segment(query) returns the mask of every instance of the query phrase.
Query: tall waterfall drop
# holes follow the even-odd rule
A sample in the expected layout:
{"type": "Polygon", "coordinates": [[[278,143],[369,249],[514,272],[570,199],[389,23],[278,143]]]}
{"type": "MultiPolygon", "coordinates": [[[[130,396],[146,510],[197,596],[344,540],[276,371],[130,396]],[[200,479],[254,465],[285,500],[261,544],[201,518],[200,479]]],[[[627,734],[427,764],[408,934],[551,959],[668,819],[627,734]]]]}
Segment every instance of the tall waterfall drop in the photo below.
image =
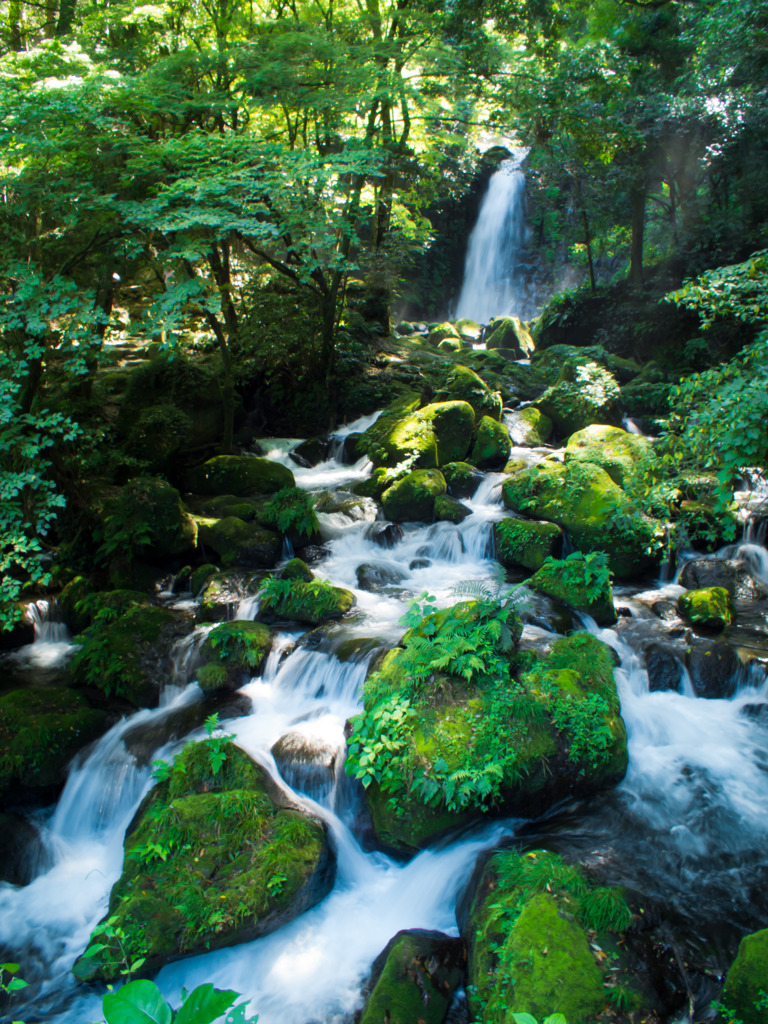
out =
{"type": "Polygon", "coordinates": [[[535,307],[526,295],[525,281],[520,266],[520,258],[526,242],[525,197],[525,178],[520,166],[528,150],[519,150],[511,160],[504,160],[491,178],[481,205],[477,221],[469,239],[463,282],[455,314],[456,318],[469,318],[485,325],[495,316],[514,315],[527,319],[535,313],[535,307]]]}

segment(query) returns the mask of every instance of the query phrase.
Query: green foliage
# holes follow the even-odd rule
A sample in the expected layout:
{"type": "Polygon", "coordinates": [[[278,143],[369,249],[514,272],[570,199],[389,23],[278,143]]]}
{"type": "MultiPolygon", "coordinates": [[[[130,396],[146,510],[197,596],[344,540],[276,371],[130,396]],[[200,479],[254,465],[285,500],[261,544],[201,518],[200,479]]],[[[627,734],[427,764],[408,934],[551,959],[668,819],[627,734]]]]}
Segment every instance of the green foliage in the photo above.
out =
{"type": "Polygon", "coordinates": [[[206,745],[208,758],[213,776],[218,776],[227,757],[227,752],[230,741],[234,738],[231,734],[225,734],[215,735],[220,731],[218,711],[207,717],[204,724],[207,735],[206,745]]]}
{"type": "MultiPolygon", "coordinates": [[[[514,1012],[512,1015],[515,1024],[538,1024],[536,1018],[531,1014],[523,1012],[514,1012]]],[[[541,1024],[567,1024],[565,1016],[560,1013],[555,1013],[548,1016],[542,1020],[541,1024]]]]}
{"type": "Polygon", "coordinates": [[[281,533],[296,532],[307,538],[318,531],[319,524],[314,508],[312,498],[306,491],[296,487],[286,487],[277,492],[263,507],[260,517],[263,524],[281,533]]]}
{"type": "Polygon", "coordinates": [[[602,552],[593,552],[585,554],[581,552],[573,552],[561,561],[550,556],[543,561],[542,569],[555,569],[564,563],[566,577],[570,566],[578,566],[578,582],[584,585],[586,596],[589,602],[598,602],[604,595],[606,590],[610,591],[613,575],[609,567],[607,555],[602,552]]]}
{"type": "MultiPolygon", "coordinates": [[[[5,963],[0,963],[0,992],[4,993],[8,999],[9,1004],[14,993],[27,987],[28,983],[17,976],[21,966],[17,963],[7,962],[5,963]]],[[[20,1021],[12,1020],[9,1024],[24,1024],[20,1021]]]]}
{"type": "Polygon", "coordinates": [[[768,320],[768,250],[762,250],[752,254],[749,259],[741,263],[717,268],[704,273],[694,280],[686,282],[682,288],[667,295],[666,300],[697,312],[705,329],[711,326],[716,319],[723,317],[733,317],[746,323],[761,323],[768,320]]]}
{"type": "Polygon", "coordinates": [[[408,744],[410,728],[415,712],[409,700],[393,696],[376,705],[371,713],[354,716],[348,743],[348,752],[345,764],[347,772],[354,775],[367,788],[375,779],[386,791],[400,788],[402,781],[395,757],[404,752],[408,744]]]}
{"type": "Polygon", "coordinates": [[[350,608],[353,600],[349,592],[318,579],[307,580],[281,578],[269,576],[263,580],[258,593],[262,610],[270,613],[316,624],[330,617],[338,617],[350,608]]]}
{"type": "Polygon", "coordinates": [[[106,1024],[212,1024],[226,1013],[226,1024],[257,1024],[257,1016],[246,1020],[245,1014],[247,1003],[233,1006],[240,997],[236,992],[215,989],[211,983],[198,986],[191,993],[182,992],[182,1005],[174,1011],[154,982],[146,980],[130,981],[115,991],[107,992],[103,998],[102,1009],[106,1024]]]}

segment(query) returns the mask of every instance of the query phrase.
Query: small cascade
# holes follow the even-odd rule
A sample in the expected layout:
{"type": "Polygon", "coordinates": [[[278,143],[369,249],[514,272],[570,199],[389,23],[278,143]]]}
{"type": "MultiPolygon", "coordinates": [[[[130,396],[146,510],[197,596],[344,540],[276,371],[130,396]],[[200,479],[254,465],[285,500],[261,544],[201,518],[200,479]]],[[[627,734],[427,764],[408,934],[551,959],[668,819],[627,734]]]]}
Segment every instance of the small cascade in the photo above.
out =
{"type": "Polygon", "coordinates": [[[26,609],[25,616],[34,629],[34,642],[17,649],[8,657],[12,662],[27,668],[41,670],[54,670],[64,667],[75,649],[73,645],[66,625],[57,619],[55,602],[41,599],[29,604],[26,609]]]}
{"type": "Polygon", "coordinates": [[[527,284],[522,261],[527,239],[525,204],[525,178],[520,166],[528,151],[522,149],[510,160],[505,160],[491,178],[474,227],[469,239],[462,287],[455,313],[456,318],[467,318],[486,324],[495,316],[515,315],[528,320],[537,313],[537,306],[527,284]]]}

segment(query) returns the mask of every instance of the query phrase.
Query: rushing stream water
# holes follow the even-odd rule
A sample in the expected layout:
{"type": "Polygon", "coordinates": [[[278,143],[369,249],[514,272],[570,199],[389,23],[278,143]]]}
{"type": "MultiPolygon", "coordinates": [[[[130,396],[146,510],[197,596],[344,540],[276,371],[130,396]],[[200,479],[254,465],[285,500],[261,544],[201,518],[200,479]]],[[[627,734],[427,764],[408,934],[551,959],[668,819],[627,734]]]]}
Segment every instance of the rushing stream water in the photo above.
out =
{"type": "MultiPolygon", "coordinates": [[[[474,513],[461,524],[405,525],[402,538],[386,549],[371,536],[376,506],[363,501],[354,514],[320,513],[326,555],[317,574],[354,591],[358,603],[348,621],[324,628],[318,644],[303,645],[300,632],[279,634],[264,673],[241,691],[251,701],[251,713],[225,723],[240,745],[284,785],[270,750],[279,738],[294,731],[330,752],[336,768],[323,782],[310,782],[293,797],[327,822],[338,854],[335,888],[323,902],[273,934],[250,943],[173,963],[156,978],[168,997],[177,1001],[181,988],[209,981],[244,993],[262,1024],[336,1024],[360,1004],[360,986],[374,958],[399,929],[421,927],[457,934],[456,904],[482,851],[525,829],[595,868],[606,881],[624,883],[652,906],[666,909],[702,942],[717,941],[718,928],[766,926],[768,913],[764,892],[768,822],[768,746],[765,716],[744,710],[768,706],[763,666],[740,674],[730,699],[697,698],[684,675],[680,692],[650,692],[641,652],[661,627],[649,606],[661,592],[650,582],[642,592],[623,587],[617,601],[630,611],[613,630],[584,622],[619,654],[617,677],[629,741],[630,769],[620,787],[589,802],[560,809],[532,827],[513,821],[492,821],[450,837],[404,864],[366,846],[361,824],[361,790],[343,775],[344,723],[360,706],[360,692],[371,650],[397,642],[403,630],[398,622],[408,600],[427,589],[443,607],[453,602],[452,587],[465,580],[490,580],[499,569],[492,552],[491,523],[502,514],[499,474],[488,474],[469,505],[474,513]],[[371,562],[391,573],[392,585],[374,594],[358,587],[357,568],[371,562]],[[358,639],[357,656],[339,661],[340,641],[358,639]]],[[[195,683],[170,679],[167,698],[158,709],[141,711],[117,725],[74,765],[57,807],[35,816],[42,835],[38,874],[27,886],[0,885],[0,945],[23,964],[23,975],[34,983],[35,1001],[14,1011],[27,1021],[54,1020],[75,1024],[100,1019],[100,994],[76,984],[68,972],[107,906],[110,889],[121,871],[123,834],[150,782],[148,760],[171,756],[182,744],[164,741],[161,725],[202,697],[195,683]],[[150,756],[138,756],[126,738],[140,734],[160,736],[150,756]]],[[[368,474],[366,463],[346,467],[334,457],[313,469],[293,467],[298,485],[311,491],[337,490],[368,474]]],[[[51,666],[71,648],[65,636],[40,624],[37,642],[18,656],[51,666]]],[[[179,648],[180,673],[195,673],[190,641],[179,648]]],[[[288,463],[290,444],[275,442],[269,456],[288,463]]],[[[532,642],[544,633],[539,614],[523,636],[532,642]]],[[[252,598],[241,603],[239,617],[254,617],[258,603],[252,598]]],[[[675,583],[664,585],[668,597],[680,592],[675,583]]]]}

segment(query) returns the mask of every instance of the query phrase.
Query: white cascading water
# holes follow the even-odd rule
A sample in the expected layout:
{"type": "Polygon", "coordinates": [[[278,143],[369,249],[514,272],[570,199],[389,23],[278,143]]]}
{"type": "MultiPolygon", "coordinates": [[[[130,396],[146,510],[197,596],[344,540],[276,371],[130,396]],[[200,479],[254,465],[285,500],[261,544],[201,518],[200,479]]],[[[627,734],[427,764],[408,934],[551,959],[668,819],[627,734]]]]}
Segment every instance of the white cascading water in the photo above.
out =
{"type": "MultiPolygon", "coordinates": [[[[344,752],[344,722],[357,711],[368,658],[338,659],[342,640],[360,652],[396,642],[404,631],[399,621],[408,600],[428,590],[442,607],[455,601],[453,587],[469,580],[493,581],[499,566],[492,557],[492,523],[504,514],[500,501],[501,474],[488,474],[469,505],[473,514],[462,523],[410,524],[392,547],[382,547],[371,538],[372,507],[363,503],[363,511],[320,516],[327,554],[317,574],[356,592],[357,606],[350,619],[317,632],[307,644],[299,631],[279,634],[263,674],[243,688],[252,703],[251,714],[225,723],[240,745],[280,781],[271,747],[290,732],[334,755],[333,777],[292,796],[327,823],[337,848],[338,870],[334,889],[322,903],[274,933],[250,943],[170,964],[156,979],[168,997],[177,1002],[181,988],[207,982],[244,993],[262,1024],[338,1024],[360,1003],[360,986],[374,958],[400,928],[422,927],[457,934],[455,903],[481,852],[514,833],[515,821],[497,821],[457,834],[404,864],[362,848],[355,832],[361,792],[337,772],[344,752]],[[357,569],[367,562],[391,573],[393,583],[374,593],[359,588],[357,569]]],[[[629,737],[630,767],[626,780],[612,793],[600,797],[600,807],[612,804],[624,815],[620,832],[605,839],[616,874],[635,879],[635,851],[654,842],[651,877],[660,898],[698,907],[707,901],[701,884],[712,858],[726,848],[736,855],[765,842],[768,802],[765,727],[742,714],[745,705],[767,700],[764,676],[752,674],[730,700],[697,700],[689,686],[680,693],[650,693],[646,671],[620,628],[595,631],[618,651],[623,663],[616,673],[629,737]],[[674,858],[687,866],[674,873],[674,858]]],[[[76,985],[68,972],[107,906],[110,889],[120,872],[123,834],[149,783],[148,769],[137,763],[122,741],[126,731],[154,723],[183,703],[201,699],[192,683],[168,707],[140,712],[111,730],[84,761],[75,765],[58,806],[46,824],[53,865],[23,889],[0,883],[0,945],[22,963],[22,973],[35,985],[35,1018],[71,1024],[100,1019],[100,994],[76,985]]],[[[298,484],[310,491],[339,486],[365,475],[363,466],[342,466],[333,458],[313,469],[294,468],[298,484]]],[[[536,626],[525,626],[526,642],[552,636],[536,626]]],[[[246,599],[239,610],[242,617],[255,616],[257,605],[246,599]]],[[[169,757],[181,744],[153,755],[169,757]]],[[[286,459],[289,447],[275,445],[286,459]]]]}
{"type": "Polygon", "coordinates": [[[526,150],[518,152],[513,159],[504,161],[490,179],[476,222],[469,239],[462,287],[455,313],[456,318],[467,318],[486,325],[494,316],[515,315],[528,320],[534,313],[534,308],[526,296],[518,264],[525,245],[527,231],[525,213],[525,178],[520,165],[526,154],[526,150]]]}

